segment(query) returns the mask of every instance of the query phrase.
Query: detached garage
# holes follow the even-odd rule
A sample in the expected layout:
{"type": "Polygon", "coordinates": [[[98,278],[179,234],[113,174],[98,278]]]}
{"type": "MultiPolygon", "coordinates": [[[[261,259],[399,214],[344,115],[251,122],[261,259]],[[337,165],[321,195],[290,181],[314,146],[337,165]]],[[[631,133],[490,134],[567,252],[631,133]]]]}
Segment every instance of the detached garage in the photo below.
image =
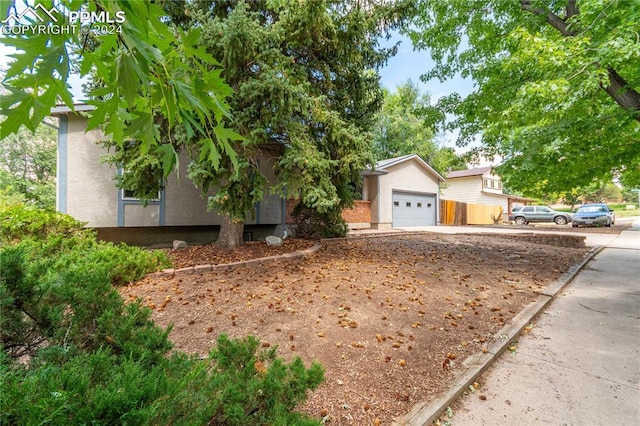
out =
{"type": "Polygon", "coordinates": [[[444,178],[416,154],[379,161],[374,170],[368,170],[364,172],[363,199],[371,201],[371,227],[378,229],[400,228],[422,226],[433,226],[438,224],[439,188],[440,182],[444,182],[444,178]]]}

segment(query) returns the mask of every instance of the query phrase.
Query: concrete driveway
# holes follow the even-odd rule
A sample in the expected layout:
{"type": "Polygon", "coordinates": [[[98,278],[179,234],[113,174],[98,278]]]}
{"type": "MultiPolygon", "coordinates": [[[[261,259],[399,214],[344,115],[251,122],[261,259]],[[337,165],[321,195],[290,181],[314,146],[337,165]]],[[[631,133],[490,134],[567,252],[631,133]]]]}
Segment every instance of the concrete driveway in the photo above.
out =
{"type": "MultiPolygon", "coordinates": [[[[448,225],[396,228],[384,230],[370,229],[361,229],[348,231],[350,235],[385,234],[390,234],[404,232],[429,232],[446,234],[469,233],[521,234],[540,233],[565,233],[569,235],[580,235],[586,237],[585,244],[589,247],[604,246],[608,245],[618,238],[618,234],[613,233],[581,232],[578,229],[572,230],[568,224],[565,232],[559,230],[557,225],[551,224],[538,224],[521,227],[515,225],[511,226],[452,226],[448,225]]],[[[627,222],[635,222],[640,220],[640,217],[618,218],[616,223],[627,222]]]]}

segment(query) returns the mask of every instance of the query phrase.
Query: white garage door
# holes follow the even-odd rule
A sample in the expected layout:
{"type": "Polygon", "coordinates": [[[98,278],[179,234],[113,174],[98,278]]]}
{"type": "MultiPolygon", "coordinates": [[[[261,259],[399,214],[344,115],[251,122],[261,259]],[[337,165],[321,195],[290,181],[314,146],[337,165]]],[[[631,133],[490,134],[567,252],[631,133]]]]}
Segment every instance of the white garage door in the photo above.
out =
{"type": "Polygon", "coordinates": [[[433,194],[424,194],[393,191],[392,196],[393,207],[392,210],[392,227],[432,226],[436,225],[436,196],[433,194]]]}

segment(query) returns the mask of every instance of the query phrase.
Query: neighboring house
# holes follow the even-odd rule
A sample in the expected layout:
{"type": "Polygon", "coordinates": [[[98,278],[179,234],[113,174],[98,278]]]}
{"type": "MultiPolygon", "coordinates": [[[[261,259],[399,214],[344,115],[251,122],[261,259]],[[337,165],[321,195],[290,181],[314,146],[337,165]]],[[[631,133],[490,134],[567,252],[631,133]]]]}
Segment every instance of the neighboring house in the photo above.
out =
{"type": "Polygon", "coordinates": [[[375,169],[363,171],[364,180],[362,193],[364,199],[371,202],[371,228],[381,229],[437,225],[439,216],[439,197],[440,183],[445,181],[443,177],[417,155],[413,154],[380,161],[376,164],[375,169]]]}
{"type": "Polygon", "coordinates": [[[497,205],[502,207],[503,213],[503,220],[508,222],[508,217],[513,207],[525,205],[536,200],[512,195],[504,194],[502,184],[500,177],[492,173],[492,167],[482,167],[473,169],[449,172],[447,176],[446,183],[441,192],[442,199],[467,203],[471,204],[492,205],[497,205]]]}
{"type": "MultiPolygon", "coordinates": [[[[215,241],[222,218],[214,212],[207,211],[207,202],[186,175],[188,159],[182,154],[179,175],[174,172],[166,180],[165,188],[145,207],[141,201],[132,197],[130,192],[116,187],[114,178],[120,172],[117,168],[101,162],[101,157],[107,152],[99,142],[105,138],[99,130],[86,131],[87,119],[81,112],[92,110],[91,105],[76,105],[76,113],[65,107],[55,107],[51,114],[59,118],[58,141],[57,210],[68,214],[92,227],[97,229],[99,238],[111,241],[122,241],[134,244],[151,245],[171,243],[172,239],[182,239],[192,243],[203,243],[215,241]]],[[[245,239],[253,239],[283,231],[277,226],[285,224],[285,200],[277,195],[267,195],[255,207],[254,217],[248,217],[245,229],[245,239]]],[[[273,160],[265,159],[261,161],[262,171],[270,181],[274,183],[273,160]]]]}

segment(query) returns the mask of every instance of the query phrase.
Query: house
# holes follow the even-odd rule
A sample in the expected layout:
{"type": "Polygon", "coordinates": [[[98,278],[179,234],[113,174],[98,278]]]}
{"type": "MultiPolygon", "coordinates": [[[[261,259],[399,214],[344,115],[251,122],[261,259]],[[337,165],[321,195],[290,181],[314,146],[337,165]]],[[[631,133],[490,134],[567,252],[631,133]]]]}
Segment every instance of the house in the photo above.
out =
{"type": "MultiPolygon", "coordinates": [[[[99,142],[105,138],[100,130],[86,131],[87,119],[82,113],[92,110],[93,106],[82,104],[75,106],[75,112],[66,107],[55,107],[51,114],[58,118],[57,210],[66,213],[96,229],[99,239],[143,245],[164,245],[177,238],[192,243],[208,243],[216,240],[221,218],[218,214],[207,210],[207,200],[202,197],[200,192],[186,176],[186,167],[182,167],[167,178],[165,188],[158,194],[158,198],[144,205],[142,201],[131,197],[130,192],[116,187],[115,179],[120,170],[100,161],[106,151],[99,142]]],[[[277,195],[265,194],[264,200],[256,204],[254,214],[247,218],[245,229],[245,240],[282,233],[282,227],[285,222],[285,200],[277,195]]],[[[261,160],[261,170],[270,181],[274,182],[273,160],[265,158],[261,160]]],[[[181,164],[188,164],[186,156],[181,154],[181,164]]]]}
{"type": "Polygon", "coordinates": [[[367,170],[362,172],[364,179],[362,192],[363,200],[370,200],[371,212],[371,228],[382,229],[437,225],[439,216],[439,197],[440,183],[444,182],[444,178],[416,154],[412,154],[379,161],[372,170],[367,170]]]}
{"type": "Polygon", "coordinates": [[[501,178],[493,173],[491,167],[484,167],[466,170],[454,171],[447,174],[446,183],[443,188],[441,194],[443,200],[448,200],[472,204],[494,206],[501,206],[503,213],[503,221],[508,221],[508,216],[513,207],[529,204],[533,199],[504,194],[501,178]]]}

